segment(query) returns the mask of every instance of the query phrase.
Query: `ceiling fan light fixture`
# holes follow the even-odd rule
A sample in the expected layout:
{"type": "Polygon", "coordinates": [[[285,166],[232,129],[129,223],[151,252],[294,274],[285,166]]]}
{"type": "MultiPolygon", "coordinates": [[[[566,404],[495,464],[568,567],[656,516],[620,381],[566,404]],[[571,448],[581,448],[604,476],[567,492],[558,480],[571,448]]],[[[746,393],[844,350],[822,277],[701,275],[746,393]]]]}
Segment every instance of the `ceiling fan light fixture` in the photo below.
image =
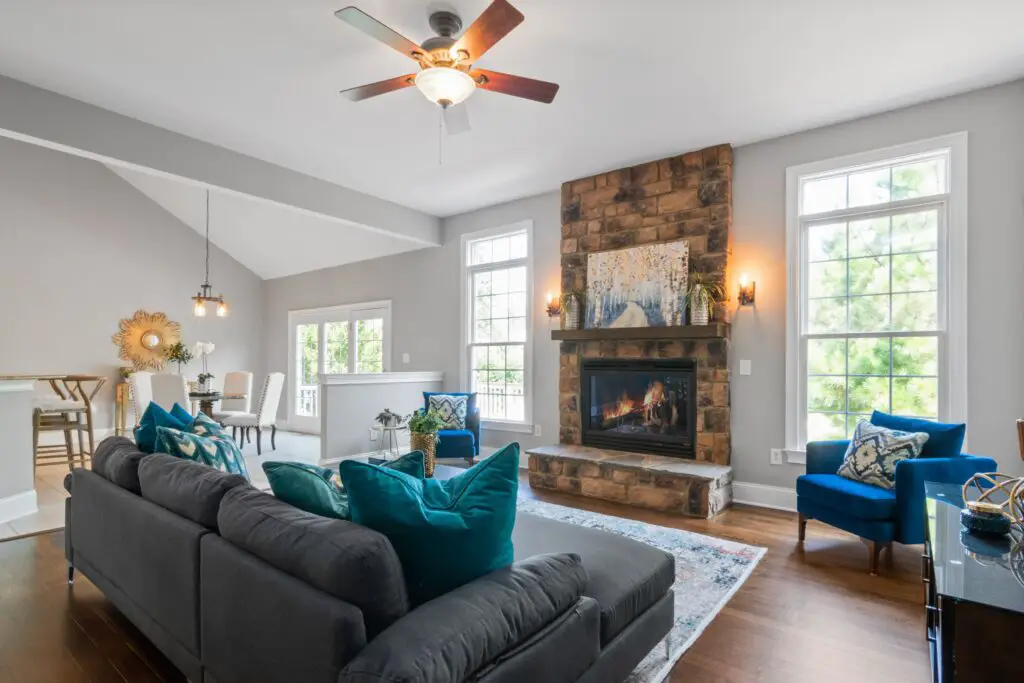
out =
{"type": "Polygon", "coordinates": [[[472,77],[463,71],[448,67],[430,67],[419,72],[415,77],[415,84],[428,100],[437,104],[444,102],[446,107],[462,103],[474,92],[476,85],[472,77]]]}

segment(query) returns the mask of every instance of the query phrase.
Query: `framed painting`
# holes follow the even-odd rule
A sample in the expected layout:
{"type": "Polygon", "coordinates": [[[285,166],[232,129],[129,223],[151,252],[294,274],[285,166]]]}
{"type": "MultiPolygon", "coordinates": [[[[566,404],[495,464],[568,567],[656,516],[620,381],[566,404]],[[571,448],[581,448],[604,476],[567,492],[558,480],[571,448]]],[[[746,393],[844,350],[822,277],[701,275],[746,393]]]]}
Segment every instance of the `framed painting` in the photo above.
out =
{"type": "Polygon", "coordinates": [[[687,240],[633,247],[612,251],[589,253],[587,264],[587,294],[585,328],[624,328],[658,326],[677,326],[683,324],[684,297],[687,289],[689,262],[689,247],[687,240]]]}

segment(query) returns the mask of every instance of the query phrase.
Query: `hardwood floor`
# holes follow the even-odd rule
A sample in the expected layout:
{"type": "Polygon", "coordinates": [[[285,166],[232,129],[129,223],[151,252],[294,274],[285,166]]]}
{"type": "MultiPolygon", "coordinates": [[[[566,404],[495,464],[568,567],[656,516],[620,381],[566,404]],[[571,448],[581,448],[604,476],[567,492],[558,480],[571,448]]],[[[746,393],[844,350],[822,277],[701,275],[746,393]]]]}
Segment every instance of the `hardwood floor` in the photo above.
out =
{"type": "MultiPolygon", "coordinates": [[[[524,482],[521,495],[767,547],[768,551],[759,567],[674,668],[669,680],[675,683],[861,683],[865,680],[922,683],[929,680],[918,547],[896,547],[894,567],[873,578],[867,572],[867,548],[855,538],[810,521],[804,551],[796,546],[796,514],[736,506],[710,521],[685,519],[563,494],[532,491],[524,482]]],[[[180,682],[185,678],[80,574],[73,587],[67,587],[61,533],[0,543],[0,683],[90,682],[95,683],[180,682]]]]}

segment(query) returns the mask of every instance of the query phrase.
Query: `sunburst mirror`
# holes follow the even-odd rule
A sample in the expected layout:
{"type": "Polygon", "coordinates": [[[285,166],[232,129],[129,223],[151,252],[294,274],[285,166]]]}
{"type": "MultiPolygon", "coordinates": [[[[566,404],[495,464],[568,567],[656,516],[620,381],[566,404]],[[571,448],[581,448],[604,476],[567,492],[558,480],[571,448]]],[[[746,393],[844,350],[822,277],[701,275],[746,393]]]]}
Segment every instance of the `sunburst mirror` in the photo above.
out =
{"type": "Polygon", "coordinates": [[[136,371],[149,370],[160,370],[166,365],[166,349],[180,340],[180,323],[169,320],[164,313],[150,313],[140,309],[129,318],[122,319],[119,324],[119,332],[112,336],[113,342],[119,346],[119,359],[130,362],[136,371]]]}

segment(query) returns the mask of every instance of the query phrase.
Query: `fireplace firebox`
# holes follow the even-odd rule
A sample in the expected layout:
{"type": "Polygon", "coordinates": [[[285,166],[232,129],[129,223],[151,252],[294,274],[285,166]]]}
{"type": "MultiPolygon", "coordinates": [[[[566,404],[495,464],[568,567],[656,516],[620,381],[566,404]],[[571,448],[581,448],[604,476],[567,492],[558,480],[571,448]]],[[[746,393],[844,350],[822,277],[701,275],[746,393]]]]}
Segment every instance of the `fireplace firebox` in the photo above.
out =
{"type": "Polygon", "coordinates": [[[617,450],[646,452],[689,459],[695,459],[696,406],[695,391],[695,362],[690,359],[583,359],[581,367],[581,440],[584,445],[617,450]]]}

